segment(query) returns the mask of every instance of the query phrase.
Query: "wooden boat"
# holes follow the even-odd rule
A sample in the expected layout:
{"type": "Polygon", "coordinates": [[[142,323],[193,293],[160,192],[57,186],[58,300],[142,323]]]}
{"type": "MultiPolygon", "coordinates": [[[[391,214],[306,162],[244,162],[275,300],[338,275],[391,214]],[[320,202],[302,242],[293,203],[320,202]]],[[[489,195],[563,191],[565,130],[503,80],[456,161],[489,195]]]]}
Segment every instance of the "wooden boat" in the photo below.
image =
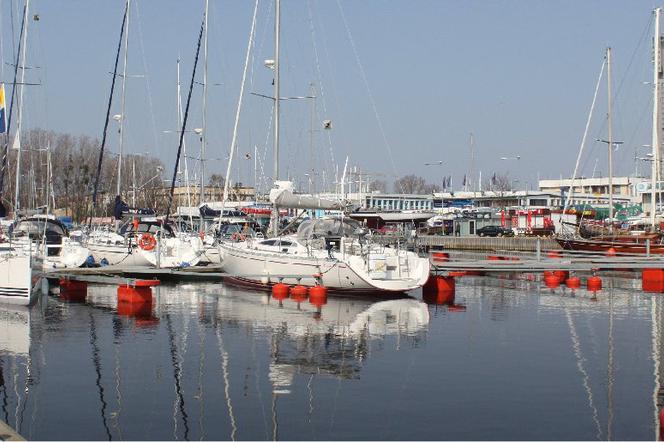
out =
{"type": "Polygon", "coordinates": [[[640,254],[647,254],[649,249],[649,254],[664,254],[664,244],[660,235],[655,232],[650,234],[605,236],[588,239],[580,238],[569,238],[557,237],[556,240],[564,250],[568,250],[600,253],[604,254],[608,253],[610,249],[613,249],[617,255],[640,254]],[[648,247],[648,240],[651,240],[648,247]]]}

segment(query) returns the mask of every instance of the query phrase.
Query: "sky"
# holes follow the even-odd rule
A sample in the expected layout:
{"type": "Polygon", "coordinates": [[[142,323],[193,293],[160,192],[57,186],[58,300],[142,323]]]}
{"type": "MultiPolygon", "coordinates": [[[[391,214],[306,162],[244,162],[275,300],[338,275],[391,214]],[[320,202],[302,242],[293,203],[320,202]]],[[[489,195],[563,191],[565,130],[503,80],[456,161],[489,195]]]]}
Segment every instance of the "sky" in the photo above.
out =
{"type": "MultiPolygon", "coordinates": [[[[613,123],[614,138],[624,142],[614,153],[614,175],[628,175],[647,170],[647,163],[633,159],[646,153],[651,131],[652,79],[651,52],[654,8],[663,3],[641,0],[491,0],[282,0],[281,97],[317,97],[282,101],[280,179],[290,177],[300,188],[318,190],[340,180],[345,162],[368,174],[362,179],[393,181],[400,176],[414,173],[438,185],[448,175],[457,189],[466,174],[475,183],[480,170],[486,179],[495,173],[510,175],[516,187],[536,188],[537,179],[571,176],[607,46],[612,46],[613,123]],[[471,171],[470,132],[474,139],[475,161],[471,171]],[[323,120],[331,120],[332,129],[323,129],[323,120]]],[[[60,132],[101,138],[124,7],[123,0],[32,0],[29,27],[26,81],[42,84],[25,88],[24,128],[38,127],[60,132]]],[[[131,0],[125,114],[125,151],[137,153],[147,152],[161,159],[170,175],[178,148],[177,127],[176,61],[180,57],[182,102],[186,102],[205,0],[131,0]]],[[[225,173],[254,6],[253,0],[210,0],[208,49],[207,148],[206,174],[225,173]]],[[[263,187],[273,180],[271,101],[251,93],[271,95],[273,72],[264,67],[264,60],[274,58],[274,1],[261,0],[238,134],[238,153],[232,167],[233,181],[253,184],[256,176],[263,187]]],[[[602,79],[579,175],[607,176],[607,147],[594,139],[606,137],[606,77],[602,79]]],[[[12,82],[12,14],[16,39],[23,1],[1,0],[3,81],[12,82]]],[[[188,130],[202,127],[202,58],[192,93],[188,130]]],[[[199,172],[200,141],[195,133],[186,133],[188,167],[192,180],[199,172]]],[[[111,120],[108,147],[112,152],[118,149],[117,122],[111,120]]],[[[121,84],[117,86],[111,115],[120,114],[121,84]]]]}

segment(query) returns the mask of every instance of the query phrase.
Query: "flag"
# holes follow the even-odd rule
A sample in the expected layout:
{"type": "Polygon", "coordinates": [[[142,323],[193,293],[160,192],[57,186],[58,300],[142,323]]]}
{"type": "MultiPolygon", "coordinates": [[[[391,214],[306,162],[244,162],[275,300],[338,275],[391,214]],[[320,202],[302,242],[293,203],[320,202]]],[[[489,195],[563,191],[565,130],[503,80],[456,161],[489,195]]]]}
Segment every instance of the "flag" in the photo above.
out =
{"type": "Polygon", "coordinates": [[[494,173],[491,180],[491,184],[494,185],[495,185],[497,180],[496,178],[496,174],[494,173]]]}
{"type": "Polygon", "coordinates": [[[7,125],[6,115],[5,94],[5,88],[3,82],[0,86],[0,133],[6,133],[7,125]]]}
{"type": "Polygon", "coordinates": [[[464,175],[462,185],[462,186],[466,186],[467,178],[465,174],[464,175]]]}

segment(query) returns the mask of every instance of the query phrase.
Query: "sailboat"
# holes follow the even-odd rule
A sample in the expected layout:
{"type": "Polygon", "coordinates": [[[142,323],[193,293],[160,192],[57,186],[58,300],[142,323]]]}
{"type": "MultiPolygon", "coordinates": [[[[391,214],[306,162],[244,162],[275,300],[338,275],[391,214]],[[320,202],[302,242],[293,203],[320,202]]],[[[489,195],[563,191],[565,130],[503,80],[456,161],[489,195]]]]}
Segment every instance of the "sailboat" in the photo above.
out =
{"type": "MultiPolygon", "coordinates": [[[[275,59],[269,63],[274,67],[274,171],[275,186],[270,193],[270,200],[273,204],[272,221],[272,238],[256,240],[249,237],[244,241],[220,241],[219,248],[224,272],[229,275],[228,280],[256,288],[265,288],[279,282],[308,286],[323,285],[333,291],[356,292],[403,292],[422,287],[429,277],[430,265],[428,260],[406,250],[381,246],[372,242],[370,232],[355,221],[343,216],[303,221],[296,234],[285,236],[279,232],[279,208],[344,210],[346,206],[342,202],[309,197],[301,197],[294,194],[292,182],[279,180],[280,59],[280,0],[275,0],[275,59]]],[[[235,148],[237,123],[243,88],[241,90],[224,191],[224,202],[227,198],[230,168],[235,148]]],[[[249,45],[245,62],[246,71],[251,45],[249,45]]]]}
{"type": "Polygon", "coordinates": [[[656,232],[655,218],[657,185],[661,159],[659,159],[660,152],[659,126],[660,100],[660,88],[663,75],[661,55],[662,45],[660,26],[661,8],[656,8],[654,12],[655,16],[654,50],[653,107],[652,147],[653,153],[651,184],[651,213],[650,222],[652,231],[635,235],[630,232],[617,229],[613,226],[614,221],[613,216],[612,156],[613,148],[616,143],[612,137],[611,110],[611,49],[607,47],[606,58],[608,93],[608,140],[607,140],[609,160],[609,229],[599,236],[583,235],[583,225],[578,226],[578,232],[574,235],[557,235],[556,240],[563,249],[575,251],[595,252],[606,253],[610,251],[616,254],[664,254],[664,238],[660,232],[656,232]]]}
{"type": "Polygon", "coordinates": [[[123,123],[125,119],[125,100],[129,21],[131,0],[126,0],[121,32],[116,55],[115,65],[106,118],[93,199],[93,206],[96,206],[96,196],[103,152],[110,113],[119,57],[124,38],[124,63],[122,76],[121,113],[117,118],[120,124],[120,141],[118,161],[116,199],[116,225],[114,230],[106,229],[92,231],[87,238],[87,244],[96,262],[123,267],[131,266],[167,268],[197,265],[202,253],[202,245],[200,239],[179,231],[175,225],[167,220],[158,219],[154,217],[135,217],[119,226],[122,215],[121,183],[123,144],[123,123]]]}

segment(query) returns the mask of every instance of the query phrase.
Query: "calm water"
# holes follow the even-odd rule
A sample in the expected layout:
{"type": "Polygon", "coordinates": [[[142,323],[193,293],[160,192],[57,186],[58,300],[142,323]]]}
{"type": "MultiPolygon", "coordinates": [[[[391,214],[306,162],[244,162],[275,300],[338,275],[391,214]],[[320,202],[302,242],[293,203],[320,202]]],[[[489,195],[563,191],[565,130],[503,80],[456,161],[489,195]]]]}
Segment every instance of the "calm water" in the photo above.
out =
{"type": "Polygon", "coordinates": [[[0,417],[29,439],[632,439],[654,439],[655,421],[664,317],[663,295],[649,295],[630,288],[631,281],[615,280],[593,299],[590,293],[543,289],[536,282],[490,278],[462,278],[458,283],[454,304],[424,303],[419,292],[402,299],[329,298],[324,306],[271,299],[265,294],[212,284],[162,286],[156,290],[152,307],[140,311],[117,307],[115,287],[90,286],[85,303],[66,302],[51,295],[29,310],[0,308],[0,417]]]}

